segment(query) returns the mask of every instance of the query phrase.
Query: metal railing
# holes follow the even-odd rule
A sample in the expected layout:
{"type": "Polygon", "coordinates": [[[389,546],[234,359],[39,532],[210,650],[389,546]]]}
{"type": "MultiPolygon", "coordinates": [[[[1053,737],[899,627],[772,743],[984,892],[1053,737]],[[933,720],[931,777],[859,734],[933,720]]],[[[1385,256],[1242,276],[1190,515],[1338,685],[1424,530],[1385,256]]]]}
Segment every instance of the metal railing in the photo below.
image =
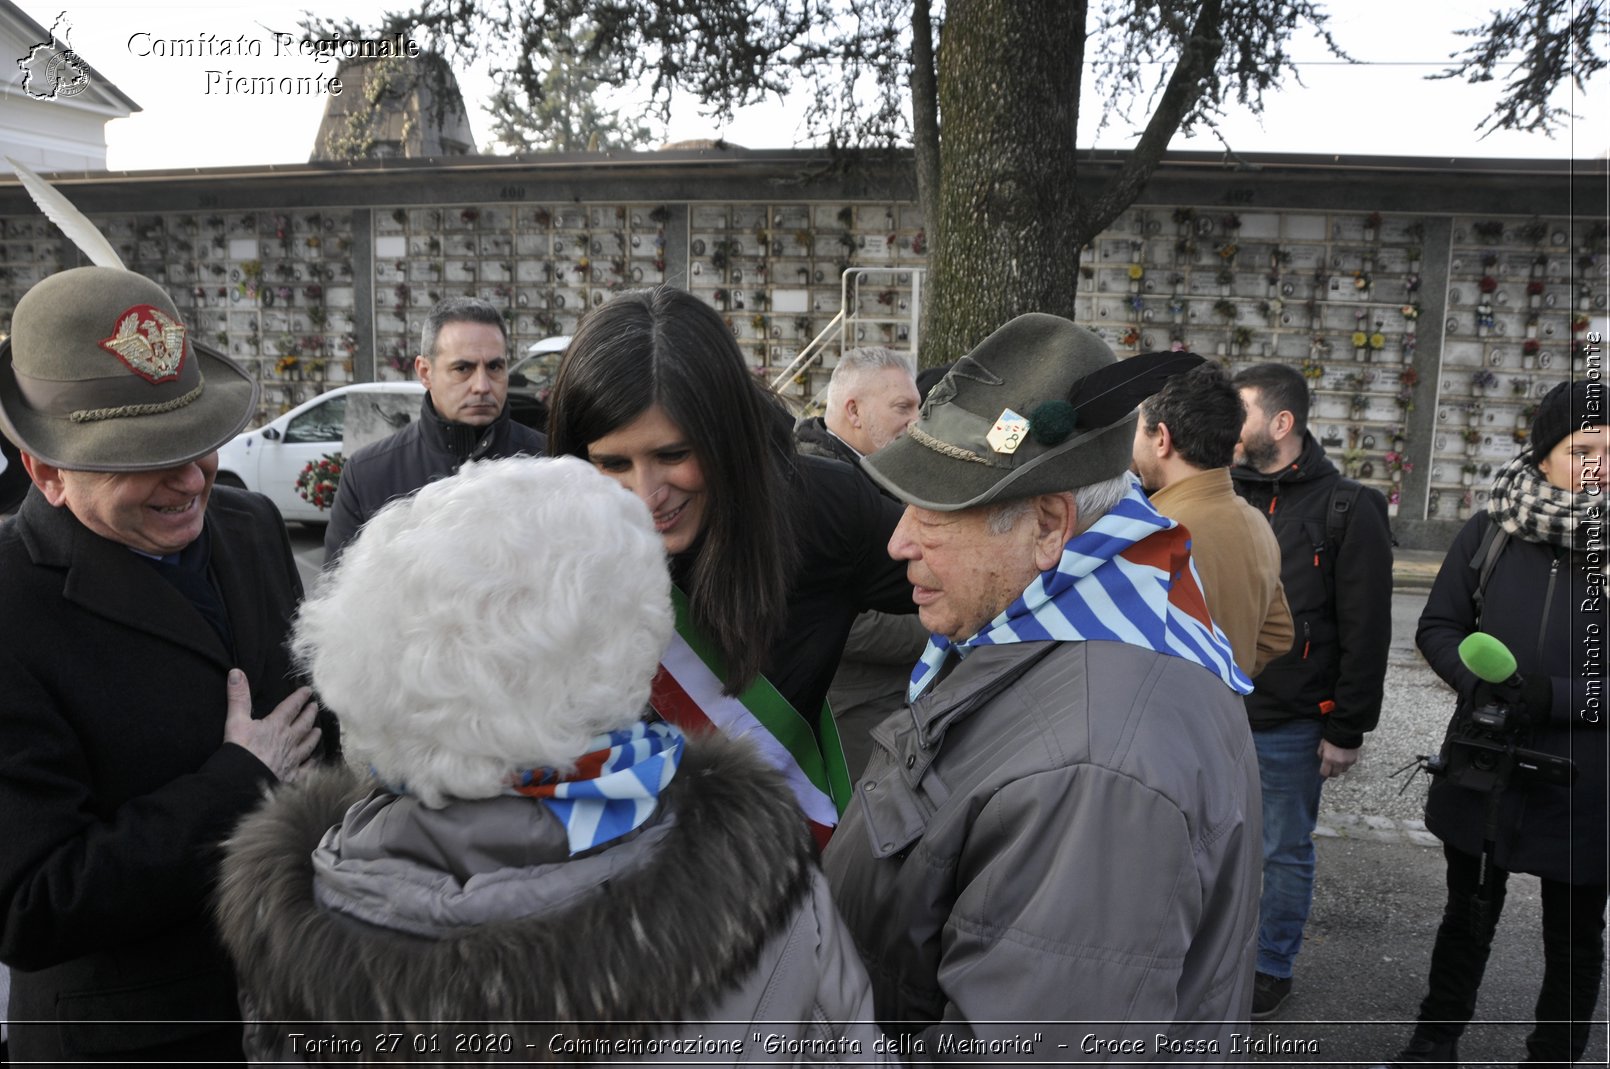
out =
{"type": "Polygon", "coordinates": [[[821,360],[830,344],[837,338],[840,355],[862,339],[853,338],[853,328],[859,325],[907,325],[907,340],[900,347],[918,351],[923,277],[926,269],[915,267],[853,267],[845,270],[841,277],[841,306],[829,324],[801,349],[784,369],[770,381],[772,391],[780,393],[784,385],[808,372],[821,360]],[[910,306],[906,315],[884,317],[863,315],[859,311],[862,285],[870,278],[909,275],[911,280],[910,306]]]}

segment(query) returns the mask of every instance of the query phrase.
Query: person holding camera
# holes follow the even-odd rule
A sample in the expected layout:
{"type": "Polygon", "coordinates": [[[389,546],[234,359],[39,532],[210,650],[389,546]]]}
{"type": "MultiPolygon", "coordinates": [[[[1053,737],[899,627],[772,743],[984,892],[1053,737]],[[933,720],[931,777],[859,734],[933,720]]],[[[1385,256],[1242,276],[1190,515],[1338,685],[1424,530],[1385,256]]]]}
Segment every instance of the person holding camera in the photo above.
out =
{"type": "Polygon", "coordinates": [[[1413,1037],[1394,1063],[1457,1061],[1457,1040],[1472,1017],[1510,872],[1541,877],[1544,971],[1533,1027],[1526,1041],[1527,1061],[1566,1063],[1582,1057],[1603,970],[1606,887],[1606,751],[1602,703],[1604,592],[1604,500],[1607,433],[1602,382],[1562,383],[1542,399],[1532,427],[1531,447],[1506,465],[1495,479],[1487,509],[1464,525],[1440,571],[1418,625],[1417,644],[1437,674],[1458,691],[1459,703],[1430,788],[1425,824],[1445,845],[1448,896],[1413,1037]],[[1481,631],[1512,651],[1517,667],[1501,684],[1483,681],[1497,674],[1477,658],[1467,638],[1481,631]]]}

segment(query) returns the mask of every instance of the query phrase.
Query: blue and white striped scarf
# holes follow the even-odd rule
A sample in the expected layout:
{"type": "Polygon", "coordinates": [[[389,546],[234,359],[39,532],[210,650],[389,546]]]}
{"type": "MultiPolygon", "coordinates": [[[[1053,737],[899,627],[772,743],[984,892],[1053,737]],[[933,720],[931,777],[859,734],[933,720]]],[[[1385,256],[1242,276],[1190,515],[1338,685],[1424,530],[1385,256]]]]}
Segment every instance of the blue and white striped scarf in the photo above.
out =
{"type": "Polygon", "coordinates": [[[933,634],[911,677],[907,700],[914,701],[933,683],[953,648],[960,658],[976,647],[1030,641],[1118,641],[1201,664],[1239,694],[1251,693],[1252,682],[1236,665],[1227,637],[1210,617],[1190,552],[1186,529],[1156,511],[1132,479],[1130,490],[1117,506],[1067,543],[1057,567],[1041,573],[1011,605],[973,636],[955,645],[947,637],[933,634]]]}
{"type": "Polygon", "coordinates": [[[660,792],[670,783],[677,770],[686,744],[683,732],[673,724],[657,721],[607,733],[593,739],[589,751],[578,758],[576,772],[562,777],[551,768],[515,771],[505,793],[535,798],[543,802],[565,827],[572,856],[623,836],[641,825],[655,810],[660,792]]]}

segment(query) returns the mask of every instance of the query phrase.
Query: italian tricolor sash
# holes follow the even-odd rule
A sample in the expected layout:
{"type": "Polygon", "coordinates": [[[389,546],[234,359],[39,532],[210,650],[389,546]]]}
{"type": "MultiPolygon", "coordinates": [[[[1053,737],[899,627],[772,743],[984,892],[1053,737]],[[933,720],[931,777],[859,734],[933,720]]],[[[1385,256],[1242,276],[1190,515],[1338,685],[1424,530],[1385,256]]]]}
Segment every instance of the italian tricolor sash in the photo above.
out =
{"type": "Polygon", "coordinates": [[[672,596],[676,614],[676,631],[652,684],[651,705],[662,718],[688,731],[714,727],[729,736],[749,738],[788,781],[819,843],[824,845],[848,802],[851,786],[836,725],[827,701],[819,709],[817,733],[765,676],[759,676],[736,697],[721,693],[726,670],[718,649],[695,627],[686,594],[673,587],[672,596]]]}

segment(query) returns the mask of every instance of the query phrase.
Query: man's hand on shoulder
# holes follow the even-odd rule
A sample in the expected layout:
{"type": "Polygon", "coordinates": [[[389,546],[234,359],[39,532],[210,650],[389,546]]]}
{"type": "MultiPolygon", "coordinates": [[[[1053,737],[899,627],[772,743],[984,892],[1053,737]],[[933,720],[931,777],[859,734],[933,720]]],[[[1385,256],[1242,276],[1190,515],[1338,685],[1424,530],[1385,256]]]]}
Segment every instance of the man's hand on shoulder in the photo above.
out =
{"type": "Polygon", "coordinates": [[[1353,748],[1343,748],[1322,739],[1318,752],[1321,761],[1320,776],[1325,779],[1338,777],[1344,774],[1355,765],[1359,758],[1361,747],[1353,748]]]}

